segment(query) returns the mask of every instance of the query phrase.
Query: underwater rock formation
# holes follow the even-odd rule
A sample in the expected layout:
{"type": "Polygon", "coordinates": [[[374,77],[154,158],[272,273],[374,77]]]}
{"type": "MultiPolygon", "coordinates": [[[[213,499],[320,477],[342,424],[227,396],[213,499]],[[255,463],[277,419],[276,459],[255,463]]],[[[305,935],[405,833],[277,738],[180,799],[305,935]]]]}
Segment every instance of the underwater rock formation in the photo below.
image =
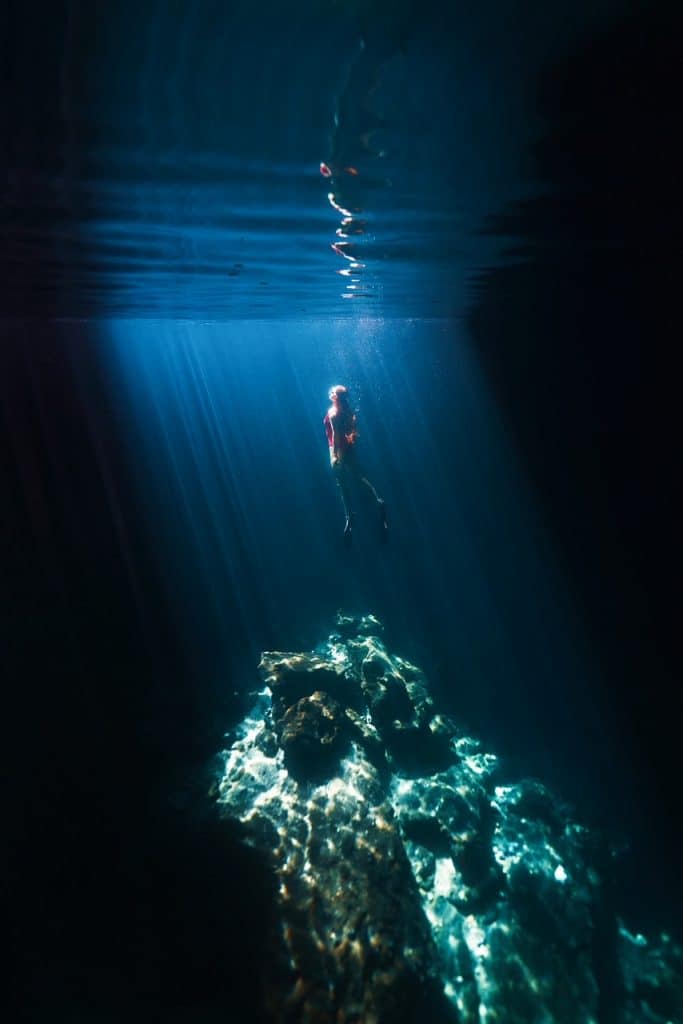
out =
{"type": "Polygon", "coordinates": [[[265,652],[259,667],[265,686],[227,753],[219,788],[221,813],[242,823],[246,841],[268,860],[277,882],[279,927],[274,936],[265,996],[270,1020],[298,1024],[394,1024],[498,1021],[502,1024],[629,1024],[683,1020],[682,953],[666,935],[654,943],[626,931],[613,911],[605,859],[596,836],[572,819],[567,808],[538,781],[502,782],[498,759],[436,710],[422,671],[384,648],[377,618],[340,616],[328,641],[311,653],[265,652]]]}

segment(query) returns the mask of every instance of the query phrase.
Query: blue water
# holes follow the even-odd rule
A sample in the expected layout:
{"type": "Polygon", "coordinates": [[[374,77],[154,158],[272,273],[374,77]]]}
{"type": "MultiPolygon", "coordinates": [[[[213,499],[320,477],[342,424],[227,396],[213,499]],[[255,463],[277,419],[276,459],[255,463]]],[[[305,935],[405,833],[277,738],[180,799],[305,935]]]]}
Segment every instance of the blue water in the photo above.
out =
{"type": "Polygon", "coordinates": [[[5,203],[4,315],[30,315],[44,306],[58,316],[224,319],[379,317],[435,318],[461,316],[477,272],[510,256],[516,240],[484,230],[505,203],[538,194],[531,153],[539,123],[534,109],[537,74],[620,7],[616,0],[603,0],[588,11],[568,2],[551,11],[537,2],[517,6],[515,16],[448,10],[441,3],[348,4],[310,0],[293,5],[233,3],[219,10],[211,3],[159,5],[120,4],[110,11],[77,3],[64,21],[58,10],[44,12],[44,36],[35,37],[30,19],[16,21],[9,71],[14,94],[5,203]],[[332,178],[321,175],[321,161],[332,169],[332,178]]]}
{"type": "Polygon", "coordinates": [[[225,837],[211,811],[199,823],[215,755],[248,706],[263,649],[309,649],[328,635],[336,610],[376,614],[385,624],[387,648],[424,668],[437,703],[497,754],[510,778],[539,777],[623,850],[620,894],[634,928],[680,924],[677,689],[671,695],[678,581],[669,564],[679,529],[673,498],[677,399],[667,346],[677,336],[680,178],[676,156],[677,38],[655,5],[623,0],[462,6],[436,0],[146,3],[69,3],[8,9],[6,167],[0,259],[0,464],[8,557],[7,666],[26,729],[9,729],[18,795],[10,820],[11,933],[19,953],[19,1003],[83,1016],[90,1004],[121,1019],[141,993],[156,1006],[199,1006],[207,992],[229,1003],[248,950],[226,974],[219,920],[235,921],[233,877],[224,875],[225,837]],[[389,510],[389,543],[378,545],[372,510],[360,509],[352,548],[343,546],[343,509],[329,465],[322,421],[334,383],[346,383],[358,410],[362,463],[389,510]]]}
{"type": "Polygon", "coordinates": [[[562,779],[572,763],[572,793],[600,803],[617,771],[610,743],[584,749],[600,728],[611,737],[610,709],[602,705],[598,669],[566,585],[558,555],[513,442],[509,438],[464,332],[444,321],[359,321],[181,323],[150,320],[100,323],[96,343],[116,397],[117,412],[153,548],[191,662],[207,691],[246,686],[262,649],[304,649],[318,643],[338,610],[368,609],[381,617],[395,646],[430,670],[435,689],[450,709],[537,770],[562,779]],[[343,510],[330,469],[323,423],[329,385],[340,380],[349,386],[358,410],[361,454],[366,474],[388,504],[390,545],[377,544],[374,509],[360,506],[353,547],[342,544],[343,510]],[[577,747],[584,752],[580,771],[573,765],[577,747]]]}

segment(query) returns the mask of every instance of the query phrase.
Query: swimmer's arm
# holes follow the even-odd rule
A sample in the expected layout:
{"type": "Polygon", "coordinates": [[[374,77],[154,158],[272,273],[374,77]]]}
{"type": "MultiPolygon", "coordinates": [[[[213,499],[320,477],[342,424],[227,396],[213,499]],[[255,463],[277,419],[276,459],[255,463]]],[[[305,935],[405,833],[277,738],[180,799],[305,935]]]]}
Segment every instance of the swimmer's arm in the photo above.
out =
{"type": "Polygon", "coordinates": [[[333,440],[333,444],[331,448],[331,460],[333,465],[337,463],[340,458],[338,442],[340,438],[340,428],[338,424],[338,418],[336,415],[332,415],[330,419],[332,427],[333,440]]]}
{"type": "Polygon", "coordinates": [[[330,462],[333,466],[336,460],[335,451],[334,429],[333,418],[328,412],[325,417],[323,422],[325,427],[326,439],[328,445],[330,457],[330,462]]]}

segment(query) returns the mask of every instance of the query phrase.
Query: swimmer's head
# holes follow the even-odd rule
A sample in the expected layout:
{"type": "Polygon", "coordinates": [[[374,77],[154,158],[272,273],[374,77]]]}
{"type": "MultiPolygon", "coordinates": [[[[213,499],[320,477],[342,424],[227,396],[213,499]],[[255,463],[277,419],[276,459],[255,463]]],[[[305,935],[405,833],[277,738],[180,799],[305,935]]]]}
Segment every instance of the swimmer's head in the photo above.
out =
{"type": "Polygon", "coordinates": [[[335,385],[330,389],[328,397],[334,404],[341,404],[348,403],[349,397],[348,389],[343,385],[335,385]]]}

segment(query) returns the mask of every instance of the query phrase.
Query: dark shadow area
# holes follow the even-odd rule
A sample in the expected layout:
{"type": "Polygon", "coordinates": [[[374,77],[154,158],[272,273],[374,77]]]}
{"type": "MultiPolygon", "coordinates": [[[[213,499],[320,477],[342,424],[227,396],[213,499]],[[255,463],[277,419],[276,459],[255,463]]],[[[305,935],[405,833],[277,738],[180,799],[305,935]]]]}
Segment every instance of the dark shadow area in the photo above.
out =
{"type": "MultiPolygon", "coordinates": [[[[562,66],[550,68],[539,84],[538,101],[545,128],[536,148],[537,167],[549,193],[511,207],[490,225],[490,231],[517,239],[514,265],[491,269],[480,276],[468,320],[470,334],[556,539],[602,675],[602,692],[594,694],[597,706],[615,713],[625,740],[617,757],[624,785],[623,803],[632,819],[633,850],[621,863],[623,889],[618,899],[670,926],[679,926],[683,907],[679,874],[681,812],[676,619],[680,585],[673,560],[679,545],[680,508],[674,498],[679,390],[672,359],[680,332],[681,157],[675,130],[682,29],[680,14],[653,6],[647,16],[635,17],[578,49],[562,66]]],[[[552,708],[552,691],[537,696],[552,708]]]]}
{"type": "MultiPolygon", "coordinates": [[[[401,528],[400,510],[412,499],[416,484],[397,475],[388,500],[393,534],[386,552],[402,569],[381,578],[375,548],[357,548],[372,570],[362,586],[339,570],[348,560],[340,541],[322,563],[287,565],[298,591],[268,620],[264,592],[242,547],[233,554],[241,591],[216,625],[194,567],[164,579],[134,473],[137,455],[125,434],[91,324],[49,321],[58,315],[97,315],[105,292],[106,252],[97,266],[84,254],[82,228],[108,214],[86,191],[102,170],[89,149],[119,127],[118,144],[149,142],[140,157],[153,187],[169,173],[159,155],[217,149],[238,159],[251,150],[283,160],[293,154],[314,171],[333,108],[327,102],[337,84],[322,51],[300,79],[287,117],[265,126],[247,107],[231,76],[229,17],[209,60],[200,46],[175,77],[173,52],[156,43],[154,11],[169,12],[166,41],[209,38],[200,26],[177,24],[170,6],[140,11],[137,33],[99,4],[62,0],[21,6],[12,0],[0,15],[7,56],[5,225],[0,237],[0,301],[4,316],[31,317],[0,324],[0,476],[3,522],[1,671],[5,697],[5,750],[11,773],[5,809],[4,912],[12,948],[12,1019],[31,1021],[175,1018],[258,1021],[254,1000],[266,947],[272,894],[267,873],[206,803],[209,757],[226,744],[222,732],[241,717],[257,659],[247,617],[262,626],[262,646],[316,644],[329,630],[328,609],[320,610],[330,575],[338,574],[339,603],[388,614],[388,643],[427,670],[442,698],[470,687],[469,710],[477,710],[477,673],[458,675],[448,592],[420,599],[426,571],[422,551],[427,533],[449,550],[451,504],[463,477],[444,442],[444,497],[417,536],[401,528]],[[206,61],[210,95],[165,93],[166,82],[193,82],[206,61]],[[147,79],[137,73],[151,52],[154,104],[145,107],[147,79]],[[111,93],[106,69],[127,67],[111,93]],[[189,660],[183,624],[201,655],[189,660]],[[299,116],[308,93],[314,97],[307,121],[299,116]]],[[[540,82],[537,102],[546,125],[534,155],[548,194],[505,210],[489,230],[518,240],[513,264],[483,273],[467,320],[474,345],[522,455],[560,551],[605,681],[594,705],[617,715],[626,743],[616,754],[612,734],[604,748],[622,775],[634,850],[617,864],[616,908],[626,905],[638,926],[680,923],[680,812],[676,626],[679,511],[674,501],[678,385],[671,355],[680,335],[679,283],[681,223],[678,89],[681,19],[659,9],[589,43],[540,82]]],[[[495,751],[515,750],[525,772],[538,746],[558,755],[552,783],[570,795],[588,786],[603,736],[596,730],[575,778],[560,778],[576,742],[546,677],[529,678],[529,744],[514,731],[527,715],[514,685],[491,698],[495,751]],[[549,740],[533,742],[539,718],[545,718],[549,740]]],[[[270,26],[269,54],[288,72],[301,41],[294,26],[270,26]]],[[[314,470],[306,512],[327,506],[330,482],[314,470]]],[[[427,433],[447,438],[449,421],[428,406],[427,433]]],[[[439,350],[446,379],[458,372],[449,334],[439,350]]],[[[281,552],[296,534],[288,519],[262,528],[283,537],[281,552]]],[[[391,438],[367,411],[364,429],[389,449],[391,438]]],[[[227,268],[243,267],[233,249],[221,254],[227,268]]],[[[252,42],[265,30],[257,19],[252,42]]]]}
{"type": "MultiPolygon", "coordinates": [[[[1,662],[4,695],[5,753],[10,770],[10,788],[4,807],[3,917],[10,937],[13,1020],[107,1019],[115,1011],[131,1020],[165,1010],[207,1013],[245,1008],[245,1019],[256,1019],[255,1000],[272,899],[268,875],[206,801],[210,782],[207,758],[222,747],[222,731],[241,709],[196,687],[196,672],[186,663],[140,521],[102,376],[92,355],[86,326],[35,324],[4,325],[0,348],[0,462],[3,499],[3,640],[1,662]]],[[[237,655],[244,640],[234,615],[232,643],[237,655]]]]}

